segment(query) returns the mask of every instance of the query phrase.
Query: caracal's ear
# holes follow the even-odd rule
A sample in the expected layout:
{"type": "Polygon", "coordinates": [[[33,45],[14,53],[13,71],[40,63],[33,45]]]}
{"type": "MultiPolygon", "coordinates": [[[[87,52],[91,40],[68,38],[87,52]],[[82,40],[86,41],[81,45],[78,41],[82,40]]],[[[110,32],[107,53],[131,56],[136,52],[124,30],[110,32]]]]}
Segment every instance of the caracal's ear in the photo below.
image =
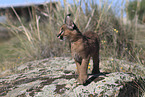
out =
{"type": "Polygon", "coordinates": [[[71,16],[71,14],[67,14],[67,15],[64,22],[67,26],[69,29],[73,29],[74,27],[75,26],[73,21],[70,16],[71,16]]]}

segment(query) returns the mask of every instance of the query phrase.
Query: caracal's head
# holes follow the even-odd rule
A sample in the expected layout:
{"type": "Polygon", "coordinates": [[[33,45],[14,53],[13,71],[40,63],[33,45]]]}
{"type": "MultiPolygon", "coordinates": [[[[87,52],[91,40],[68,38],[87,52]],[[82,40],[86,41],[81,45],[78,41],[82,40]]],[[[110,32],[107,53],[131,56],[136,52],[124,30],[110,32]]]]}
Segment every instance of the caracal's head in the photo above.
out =
{"type": "Polygon", "coordinates": [[[57,37],[62,40],[67,38],[68,40],[74,33],[75,35],[76,31],[73,31],[77,29],[76,25],[74,23],[71,18],[70,19],[71,14],[68,14],[65,19],[64,24],[60,27],[59,34],[58,33],[57,37]]]}

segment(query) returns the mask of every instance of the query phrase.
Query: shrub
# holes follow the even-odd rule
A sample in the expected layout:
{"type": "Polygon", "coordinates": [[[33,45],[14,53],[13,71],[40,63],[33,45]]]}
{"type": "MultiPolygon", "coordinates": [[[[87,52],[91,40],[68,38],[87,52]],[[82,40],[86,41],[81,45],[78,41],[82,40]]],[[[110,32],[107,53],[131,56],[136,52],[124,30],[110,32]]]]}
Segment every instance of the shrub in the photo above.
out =
{"type": "MultiPolygon", "coordinates": [[[[74,2],[74,4],[70,4],[66,2],[64,2],[64,6],[62,6],[60,2],[58,2],[55,10],[50,14],[49,15],[49,11],[46,11],[47,17],[43,19],[36,12],[37,11],[32,12],[33,18],[30,22],[27,23],[22,21],[20,17],[16,13],[14,8],[12,8],[16,15],[19,21],[15,24],[9,21],[5,26],[11,30],[18,38],[17,44],[14,44],[13,47],[18,56],[22,57],[26,60],[30,60],[39,59],[50,57],[59,56],[70,56],[69,43],[70,42],[61,42],[56,38],[58,31],[59,33],[59,28],[63,23],[63,21],[67,13],[72,13],[73,15],[74,21],[78,27],[79,27],[81,32],[83,32],[87,30],[92,30],[99,34],[101,47],[100,53],[101,51],[101,58],[109,57],[109,56],[113,57],[126,59],[131,61],[135,61],[137,60],[135,50],[136,44],[133,42],[135,33],[134,29],[134,25],[128,24],[123,24],[121,19],[114,14],[116,14],[111,7],[111,6],[112,5],[107,2],[102,3],[102,7],[98,8],[97,4],[91,1],[87,2],[83,1],[79,2],[74,2]],[[82,6],[85,6],[85,10],[84,10],[82,6]]],[[[47,6],[46,10],[50,10],[50,6],[47,6]]]]}

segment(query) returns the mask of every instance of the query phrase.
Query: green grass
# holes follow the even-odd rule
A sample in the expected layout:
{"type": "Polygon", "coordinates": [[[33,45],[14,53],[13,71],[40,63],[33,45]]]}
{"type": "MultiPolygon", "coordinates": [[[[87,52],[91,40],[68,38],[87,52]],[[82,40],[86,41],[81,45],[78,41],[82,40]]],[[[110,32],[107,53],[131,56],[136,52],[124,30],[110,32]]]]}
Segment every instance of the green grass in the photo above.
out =
{"type": "MultiPolygon", "coordinates": [[[[25,63],[29,61],[58,56],[70,56],[69,43],[66,41],[60,42],[60,40],[56,37],[67,13],[73,13],[73,19],[76,24],[82,33],[83,32],[89,30],[95,31],[99,35],[100,41],[100,57],[101,61],[107,60],[111,57],[120,60],[124,60],[133,62],[143,67],[145,66],[145,48],[144,44],[145,44],[144,36],[145,29],[139,27],[137,22],[132,22],[125,25],[122,20],[123,12],[120,17],[116,15],[116,9],[121,11],[120,7],[113,8],[111,3],[106,2],[108,1],[99,0],[104,5],[97,5],[93,2],[89,1],[91,9],[89,9],[85,1],[81,0],[83,1],[80,3],[68,4],[65,2],[63,8],[59,1],[56,8],[50,15],[48,10],[52,10],[49,6],[46,7],[48,11],[44,12],[48,15],[45,19],[40,18],[34,10],[33,14],[33,18],[30,22],[26,23],[17,14],[13,8],[13,10],[17,16],[18,21],[14,22],[10,20],[5,24],[1,24],[9,30],[15,37],[8,41],[4,43],[0,44],[0,72],[10,68],[14,68],[19,65],[25,63]],[[84,3],[86,8],[85,11],[82,8],[82,3],[84,3]]],[[[106,67],[112,67],[110,71],[115,72],[135,72],[132,70],[126,70],[125,67],[119,66],[118,61],[109,61],[113,63],[106,64],[106,67]]],[[[144,77],[144,74],[138,70],[138,71],[134,70],[141,76],[144,77]]]]}
{"type": "MultiPolygon", "coordinates": [[[[143,32],[141,32],[139,27],[135,26],[138,25],[134,23],[128,24],[123,24],[122,19],[119,18],[121,17],[116,16],[115,10],[122,10],[120,9],[113,9],[112,7],[112,3],[105,2],[101,1],[99,2],[102,2],[103,6],[97,5],[93,2],[89,1],[91,9],[90,10],[86,3],[85,5],[86,9],[85,8],[85,13],[82,8],[82,4],[87,2],[83,1],[79,3],[74,2],[74,4],[66,4],[67,2],[66,1],[63,8],[60,3],[60,2],[50,15],[48,11],[44,13],[48,14],[47,19],[43,19],[37,15],[36,11],[33,12],[33,19],[29,22],[27,23],[23,21],[23,19],[17,15],[13,7],[13,9],[18,19],[17,23],[10,20],[5,24],[1,24],[5,27],[8,28],[15,37],[12,42],[6,44],[10,47],[5,47],[7,45],[1,46],[1,51],[2,57],[0,60],[3,61],[11,62],[12,59],[15,64],[22,63],[24,63],[33,60],[40,59],[57,56],[70,56],[69,43],[67,42],[61,42],[56,37],[59,31],[59,27],[63,24],[64,19],[67,13],[72,13],[73,15],[73,19],[76,24],[79,28],[81,32],[83,32],[87,30],[91,30],[96,32],[99,35],[101,48],[100,50],[101,58],[104,59],[111,56],[111,57],[130,61],[138,63],[144,65],[145,51],[143,50],[144,48],[144,37],[142,36],[143,32]],[[18,60],[20,57],[21,61],[21,62],[16,60],[18,60]],[[4,49],[8,48],[8,50],[4,49]],[[135,33],[138,32],[137,34],[135,33]]],[[[48,6],[47,5],[47,10],[50,10],[52,9],[48,6]]],[[[7,64],[3,65],[4,66],[7,64]]]]}
{"type": "MultiPolygon", "coordinates": [[[[108,3],[107,0],[104,3],[103,0],[99,0],[103,5],[96,5],[93,1],[85,2],[84,0],[80,3],[74,2],[74,4],[69,4],[64,0],[64,6],[61,6],[60,2],[50,15],[52,9],[48,6],[46,6],[47,10],[45,12],[48,16],[44,19],[38,15],[36,11],[33,11],[33,19],[29,22],[24,22],[17,14],[13,8],[13,10],[17,16],[18,21],[8,20],[6,24],[1,24],[1,26],[6,27],[10,32],[14,36],[10,40],[0,43],[0,72],[12,68],[14,68],[19,65],[33,60],[37,60],[57,56],[57,57],[62,56],[67,57],[65,56],[70,56],[69,42],[65,41],[61,42],[57,37],[58,32],[60,27],[63,23],[65,17],[67,13],[72,13],[74,21],[82,33],[83,32],[89,30],[95,31],[99,35],[100,43],[100,56],[101,62],[105,61],[107,63],[104,63],[106,72],[128,72],[136,74],[139,76],[143,77],[145,76],[144,71],[141,71],[139,67],[145,67],[145,60],[144,62],[145,56],[145,25],[141,25],[137,22],[131,21],[131,23],[123,24],[123,12],[120,17],[116,15],[118,11],[123,11],[120,6],[112,7],[113,0],[112,3],[108,3]],[[82,9],[82,4],[85,3],[85,10],[82,9]],[[90,8],[88,7],[87,3],[90,3],[90,8]],[[134,65],[130,65],[132,61],[134,65]]],[[[140,88],[142,93],[144,92],[144,88],[140,88]]],[[[139,88],[142,85],[138,85],[139,88]]],[[[141,81],[144,82],[144,80],[141,81]]],[[[117,6],[117,1],[116,4],[117,6]]]]}
{"type": "Polygon", "coordinates": [[[0,45],[0,72],[8,69],[15,68],[15,66],[17,66],[22,63],[22,62],[19,57],[14,50],[13,51],[12,44],[14,44],[17,40],[17,38],[15,37],[12,38],[7,40],[5,40],[5,43],[2,39],[0,45]]]}

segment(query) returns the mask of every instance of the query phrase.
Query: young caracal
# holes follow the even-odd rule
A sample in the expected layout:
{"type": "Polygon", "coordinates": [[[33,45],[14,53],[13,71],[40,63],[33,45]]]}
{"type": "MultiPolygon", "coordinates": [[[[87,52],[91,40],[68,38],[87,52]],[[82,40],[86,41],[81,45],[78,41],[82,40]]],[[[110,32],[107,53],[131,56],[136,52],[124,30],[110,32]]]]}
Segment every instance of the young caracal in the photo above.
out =
{"type": "Polygon", "coordinates": [[[65,38],[67,38],[71,43],[71,53],[73,58],[74,58],[77,68],[77,73],[79,74],[78,81],[81,84],[85,84],[88,76],[87,75],[88,64],[91,57],[92,57],[93,61],[93,67],[92,74],[96,74],[100,73],[99,68],[99,43],[97,34],[91,31],[88,31],[84,33],[81,33],[75,24],[71,19],[70,16],[72,14],[68,14],[65,19],[64,24],[61,26],[59,34],[58,33],[57,37],[62,40],[65,38]]]}

